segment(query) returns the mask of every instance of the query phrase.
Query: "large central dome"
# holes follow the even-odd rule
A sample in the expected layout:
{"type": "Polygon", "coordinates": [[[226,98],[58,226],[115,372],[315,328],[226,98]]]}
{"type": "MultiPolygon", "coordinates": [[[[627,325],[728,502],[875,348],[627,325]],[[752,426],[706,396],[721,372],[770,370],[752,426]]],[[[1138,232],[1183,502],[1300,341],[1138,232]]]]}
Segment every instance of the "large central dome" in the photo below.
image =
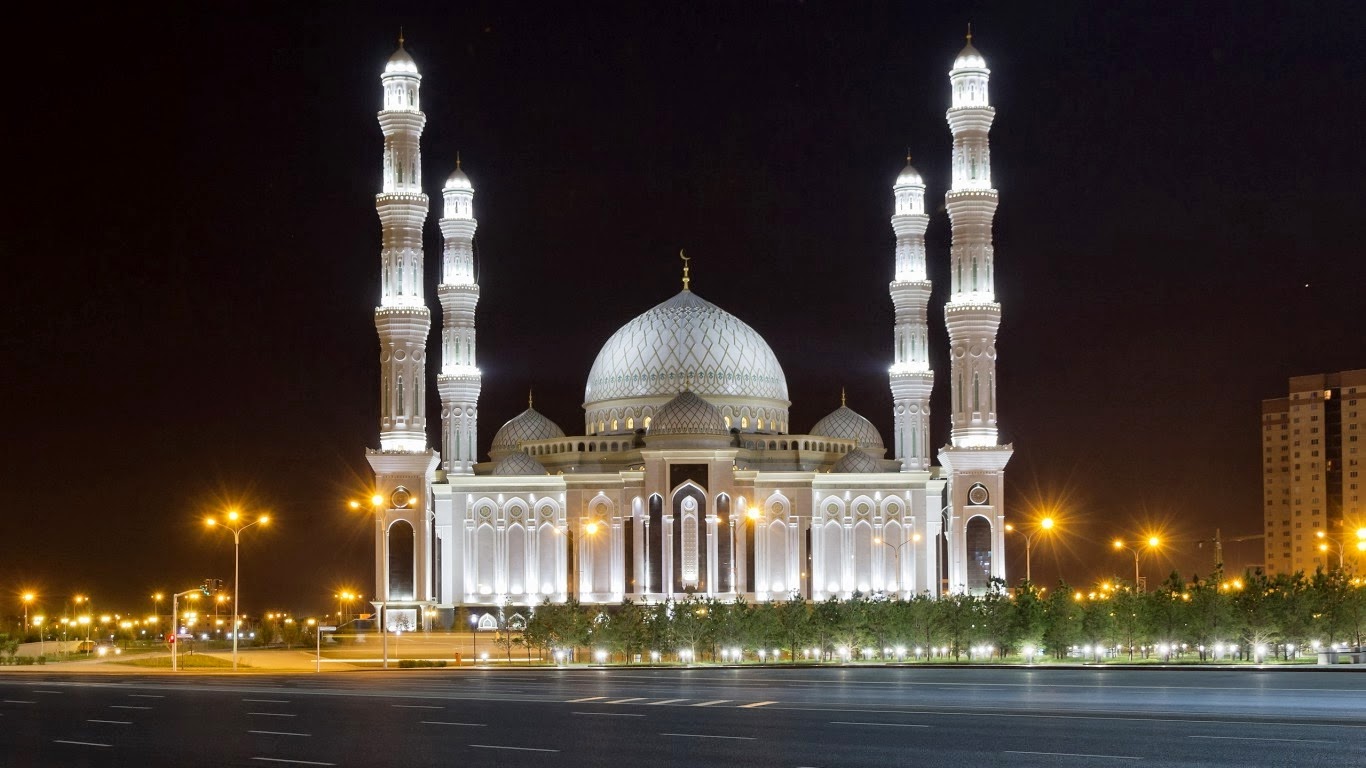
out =
{"type": "Polygon", "coordinates": [[[784,373],[770,347],[757,332],[736,317],[686,289],[630,321],[608,339],[593,363],[585,390],[586,429],[589,434],[628,432],[647,427],[655,411],[685,388],[718,407],[728,426],[746,432],[786,432],[787,426],[788,391],[784,373]]]}

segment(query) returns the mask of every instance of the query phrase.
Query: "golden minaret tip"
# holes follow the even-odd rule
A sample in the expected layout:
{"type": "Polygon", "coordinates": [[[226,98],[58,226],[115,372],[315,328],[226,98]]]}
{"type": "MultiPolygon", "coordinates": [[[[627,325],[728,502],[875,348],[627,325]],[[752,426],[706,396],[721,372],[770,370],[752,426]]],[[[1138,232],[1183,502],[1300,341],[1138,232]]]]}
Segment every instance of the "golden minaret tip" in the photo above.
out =
{"type": "Polygon", "coordinates": [[[690,291],[690,281],[689,266],[690,258],[685,255],[684,249],[680,249],[679,254],[684,263],[683,270],[683,291],[690,291]]]}

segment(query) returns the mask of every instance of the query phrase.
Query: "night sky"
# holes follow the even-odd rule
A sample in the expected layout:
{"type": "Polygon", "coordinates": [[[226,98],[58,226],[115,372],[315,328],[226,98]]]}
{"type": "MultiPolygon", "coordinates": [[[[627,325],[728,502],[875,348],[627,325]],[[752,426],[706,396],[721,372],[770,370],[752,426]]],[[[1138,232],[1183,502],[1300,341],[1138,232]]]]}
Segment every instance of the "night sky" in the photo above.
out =
{"type": "MultiPolygon", "coordinates": [[[[372,313],[379,293],[380,74],[402,28],[423,76],[425,187],[434,200],[459,151],[476,189],[481,451],[535,388],[536,407],[573,435],[582,432],[582,390],[596,351],[618,326],[679,290],[679,248],[693,256],[694,290],[747,322],[768,340],[787,373],[796,433],[839,405],[840,392],[891,441],[891,188],[908,146],[929,186],[935,445],[947,443],[948,369],[943,314],[950,229],[941,201],[949,180],[948,77],[968,21],[991,69],[993,178],[1002,198],[995,222],[1002,438],[1016,447],[1007,475],[1008,514],[1018,521],[1045,504],[1060,509],[1066,536],[1034,550],[1035,581],[1084,583],[1133,568],[1107,541],[1160,525],[1172,543],[1145,573],[1208,571],[1213,558],[1195,540],[1261,532],[1259,400],[1284,394],[1288,376],[1366,367],[1361,319],[1366,70],[1361,3],[1050,3],[436,3],[383,12],[340,4],[218,5],[54,17],[13,30],[3,55],[9,78],[7,202],[0,238],[6,281],[3,394],[7,425],[0,535],[0,592],[37,589],[51,614],[71,593],[93,594],[96,609],[146,609],[148,594],[233,575],[231,534],[203,530],[202,515],[234,503],[273,514],[275,524],[243,535],[243,610],[325,610],[342,585],[372,592],[372,525],[345,508],[371,481],[363,450],[378,445],[378,353],[372,313]]],[[[437,337],[437,213],[426,228],[428,300],[437,337]]],[[[1260,541],[1227,546],[1230,567],[1261,561],[1260,541]]],[[[1009,540],[1011,579],[1024,575],[1023,540],[1009,540]]],[[[430,369],[429,436],[436,441],[440,409],[430,369]]]]}

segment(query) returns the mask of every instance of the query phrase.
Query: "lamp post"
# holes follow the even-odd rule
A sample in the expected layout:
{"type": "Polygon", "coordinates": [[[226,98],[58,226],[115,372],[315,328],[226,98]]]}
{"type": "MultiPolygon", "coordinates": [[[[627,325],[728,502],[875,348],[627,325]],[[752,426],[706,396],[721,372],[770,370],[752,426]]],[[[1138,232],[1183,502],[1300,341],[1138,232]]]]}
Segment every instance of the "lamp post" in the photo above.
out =
{"type": "Polygon", "coordinates": [[[22,601],[24,612],[23,632],[21,636],[21,642],[26,639],[30,627],[29,620],[29,605],[35,600],[35,596],[32,592],[27,592],[22,595],[22,601]]]}
{"type": "MultiPolygon", "coordinates": [[[[738,594],[740,591],[738,587],[736,565],[737,556],[736,537],[736,530],[737,526],[732,513],[732,519],[728,520],[727,524],[730,529],[731,546],[730,571],[731,592],[738,594]]],[[[750,507],[745,513],[744,519],[738,522],[742,524],[757,523],[762,514],[757,507],[750,507]]],[[[745,585],[749,587],[752,592],[752,585],[745,585]]]]}
{"type": "MultiPolygon", "coordinates": [[[[1345,570],[1345,555],[1347,539],[1341,536],[1332,536],[1319,529],[1315,535],[1319,539],[1318,550],[1327,554],[1331,549],[1330,544],[1336,544],[1338,556],[1338,567],[1339,571],[1345,570]]],[[[1355,547],[1359,553],[1366,553],[1366,527],[1360,527],[1355,532],[1355,547]]]]}
{"type": "Polygon", "coordinates": [[[1008,532],[1015,532],[1019,533],[1024,537],[1026,544],[1026,581],[1032,584],[1031,557],[1031,553],[1032,537],[1038,533],[1051,531],[1055,525],[1055,520],[1051,517],[1045,517],[1039,520],[1037,527],[1034,530],[1027,532],[1017,529],[1012,524],[1007,524],[1004,529],[1008,532]]]}
{"type": "Polygon", "coordinates": [[[155,624],[159,622],[159,604],[163,598],[163,594],[159,592],[150,595],[153,606],[152,616],[155,624]]]}
{"type": "Polygon", "coordinates": [[[913,533],[911,537],[900,543],[895,545],[878,537],[873,538],[875,543],[879,543],[892,549],[894,556],[894,570],[896,575],[894,584],[894,588],[899,588],[902,584],[902,573],[900,567],[900,552],[901,548],[913,543],[919,542],[922,536],[918,533],[913,533]]]}
{"type": "Polygon", "coordinates": [[[246,529],[258,524],[265,525],[269,523],[269,516],[262,515],[250,522],[243,522],[243,517],[235,510],[230,510],[225,514],[226,522],[219,521],[212,517],[205,519],[206,526],[212,528],[216,526],[224,528],[232,532],[234,543],[234,578],[233,601],[233,668],[235,672],[238,668],[238,637],[240,633],[240,628],[238,624],[238,611],[240,601],[235,599],[240,593],[240,540],[241,532],[246,529]]]}
{"type": "Polygon", "coordinates": [[[472,637],[472,658],[471,662],[472,666],[476,665],[478,661],[477,644],[477,629],[479,618],[476,613],[471,612],[470,618],[472,637]]]}
{"type": "Polygon", "coordinates": [[[1146,549],[1157,549],[1162,542],[1158,536],[1150,536],[1145,540],[1135,542],[1131,545],[1119,539],[1113,541],[1113,547],[1116,551],[1127,550],[1133,554],[1134,562],[1134,588],[1137,593],[1140,576],[1140,554],[1146,549]]]}

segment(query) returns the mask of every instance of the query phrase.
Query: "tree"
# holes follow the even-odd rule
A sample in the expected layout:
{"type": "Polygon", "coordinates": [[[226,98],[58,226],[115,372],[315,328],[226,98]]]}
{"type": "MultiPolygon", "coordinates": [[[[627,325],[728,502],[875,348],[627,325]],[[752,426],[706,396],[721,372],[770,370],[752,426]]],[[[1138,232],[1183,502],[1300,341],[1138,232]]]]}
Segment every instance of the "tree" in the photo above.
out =
{"type": "Polygon", "coordinates": [[[788,649],[791,660],[794,664],[800,647],[805,646],[811,635],[810,605],[794,593],[786,602],[771,604],[770,610],[776,626],[775,630],[788,649]]]}
{"type": "Polygon", "coordinates": [[[1059,581],[1057,587],[1044,602],[1042,641],[1056,659],[1063,659],[1069,650],[1081,636],[1081,629],[1078,604],[1070,588],[1066,583],[1059,581]]]}

